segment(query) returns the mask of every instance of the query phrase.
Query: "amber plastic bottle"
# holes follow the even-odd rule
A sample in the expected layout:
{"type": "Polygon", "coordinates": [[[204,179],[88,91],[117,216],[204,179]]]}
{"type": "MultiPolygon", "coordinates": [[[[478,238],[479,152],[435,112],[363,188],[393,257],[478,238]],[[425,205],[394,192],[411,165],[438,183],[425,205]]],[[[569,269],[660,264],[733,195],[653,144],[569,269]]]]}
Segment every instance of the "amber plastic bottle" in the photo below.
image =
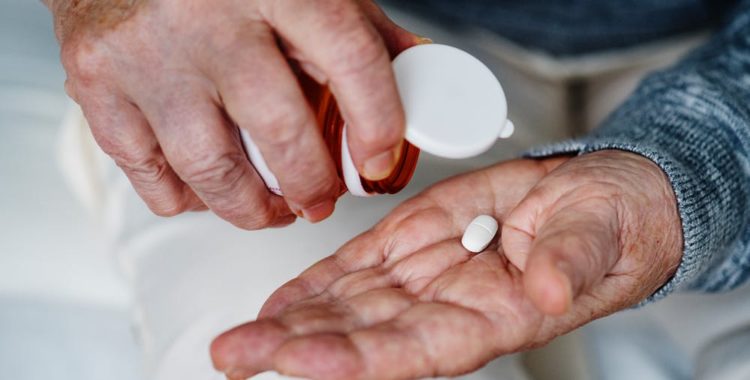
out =
{"type": "MultiPolygon", "coordinates": [[[[323,138],[326,143],[335,164],[339,178],[344,182],[342,162],[342,144],[346,143],[343,139],[343,134],[345,123],[332,93],[328,88],[319,84],[310,78],[302,75],[300,83],[315,114],[323,138]]],[[[372,181],[360,176],[363,189],[370,194],[394,194],[400,192],[410,181],[417,167],[420,150],[408,142],[404,141],[399,160],[390,176],[378,181],[372,181]]]]}

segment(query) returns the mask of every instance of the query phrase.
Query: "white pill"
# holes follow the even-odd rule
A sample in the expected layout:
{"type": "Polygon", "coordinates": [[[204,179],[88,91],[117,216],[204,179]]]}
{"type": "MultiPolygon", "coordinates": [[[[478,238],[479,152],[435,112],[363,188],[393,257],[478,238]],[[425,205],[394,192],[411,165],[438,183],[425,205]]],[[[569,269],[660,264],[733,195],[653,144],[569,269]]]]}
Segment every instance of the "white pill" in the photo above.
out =
{"type": "Polygon", "coordinates": [[[497,234],[498,228],[498,222],[493,217],[486,215],[482,215],[475,218],[466,229],[462,238],[462,245],[469,251],[475,253],[481,252],[487,248],[497,234]]]}

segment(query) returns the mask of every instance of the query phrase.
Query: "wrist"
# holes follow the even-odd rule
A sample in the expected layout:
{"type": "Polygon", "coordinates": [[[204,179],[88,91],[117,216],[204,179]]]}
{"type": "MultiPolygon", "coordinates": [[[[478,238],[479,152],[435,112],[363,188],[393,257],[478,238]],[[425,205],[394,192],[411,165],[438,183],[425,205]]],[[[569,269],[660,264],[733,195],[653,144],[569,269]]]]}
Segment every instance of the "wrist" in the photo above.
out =
{"type": "Polygon", "coordinates": [[[671,181],[667,174],[654,160],[642,154],[618,149],[606,149],[585,153],[581,157],[595,157],[605,167],[613,168],[613,173],[619,173],[618,177],[625,178],[620,181],[623,193],[629,194],[619,212],[622,221],[620,225],[623,255],[630,253],[643,267],[642,287],[650,291],[643,299],[651,299],[661,289],[672,280],[683,258],[683,244],[682,222],[675,192],[671,181]]]}
{"type": "Polygon", "coordinates": [[[551,172],[561,165],[576,157],[576,155],[572,154],[560,154],[562,155],[557,155],[546,157],[541,158],[537,158],[536,161],[545,169],[546,173],[551,172]]]}

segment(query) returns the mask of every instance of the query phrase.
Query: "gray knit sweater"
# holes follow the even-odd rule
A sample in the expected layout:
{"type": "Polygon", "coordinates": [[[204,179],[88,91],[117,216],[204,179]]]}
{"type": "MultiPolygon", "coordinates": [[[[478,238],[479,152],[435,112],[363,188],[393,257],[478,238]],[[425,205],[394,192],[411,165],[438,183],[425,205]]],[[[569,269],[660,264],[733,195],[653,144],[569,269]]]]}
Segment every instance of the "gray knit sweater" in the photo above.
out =
{"type": "Polygon", "coordinates": [[[657,300],[675,290],[725,291],[739,286],[750,278],[750,59],[750,1],[743,1],[734,11],[719,33],[706,45],[694,52],[675,67],[652,75],[641,84],[635,94],[595,132],[583,138],[536,149],[530,154],[537,157],[564,152],[584,153],[605,149],[619,149],[633,152],[651,159],[663,169],[670,179],[677,198],[684,234],[684,252],[682,262],[674,278],[651,298],[657,300]]]}

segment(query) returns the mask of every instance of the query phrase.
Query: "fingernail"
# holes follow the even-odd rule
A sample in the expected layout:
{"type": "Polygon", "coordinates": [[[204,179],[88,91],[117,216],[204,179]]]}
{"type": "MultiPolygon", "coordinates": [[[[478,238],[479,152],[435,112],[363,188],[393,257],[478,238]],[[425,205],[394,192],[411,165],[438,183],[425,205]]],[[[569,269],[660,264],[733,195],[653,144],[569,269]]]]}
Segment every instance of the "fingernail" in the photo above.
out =
{"type": "Polygon", "coordinates": [[[392,172],[400,154],[401,146],[400,144],[396,149],[379,154],[367,160],[364,165],[363,172],[364,177],[370,180],[381,180],[387,178],[392,172]]]}
{"type": "Polygon", "coordinates": [[[333,213],[335,206],[335,202],[331,200],[326,200],[319,203],[314,206],[302,210],[303,217],[307,220],[314,223],[321,221],[329,216],[333,213]]]}
{"type": "Polygon", "coordinates": [[[303,218],[304,218],[304,215],[302,209],[296,206],[290,205],[289,206],[290,209],[296,217],[303,218]]]}
{"type": "Polygon", "coordinates": [[[417,36],[417,44],[421,45],[426,44],[432,44],[434,41],[430,38],[422,36],[417,36]]]}

